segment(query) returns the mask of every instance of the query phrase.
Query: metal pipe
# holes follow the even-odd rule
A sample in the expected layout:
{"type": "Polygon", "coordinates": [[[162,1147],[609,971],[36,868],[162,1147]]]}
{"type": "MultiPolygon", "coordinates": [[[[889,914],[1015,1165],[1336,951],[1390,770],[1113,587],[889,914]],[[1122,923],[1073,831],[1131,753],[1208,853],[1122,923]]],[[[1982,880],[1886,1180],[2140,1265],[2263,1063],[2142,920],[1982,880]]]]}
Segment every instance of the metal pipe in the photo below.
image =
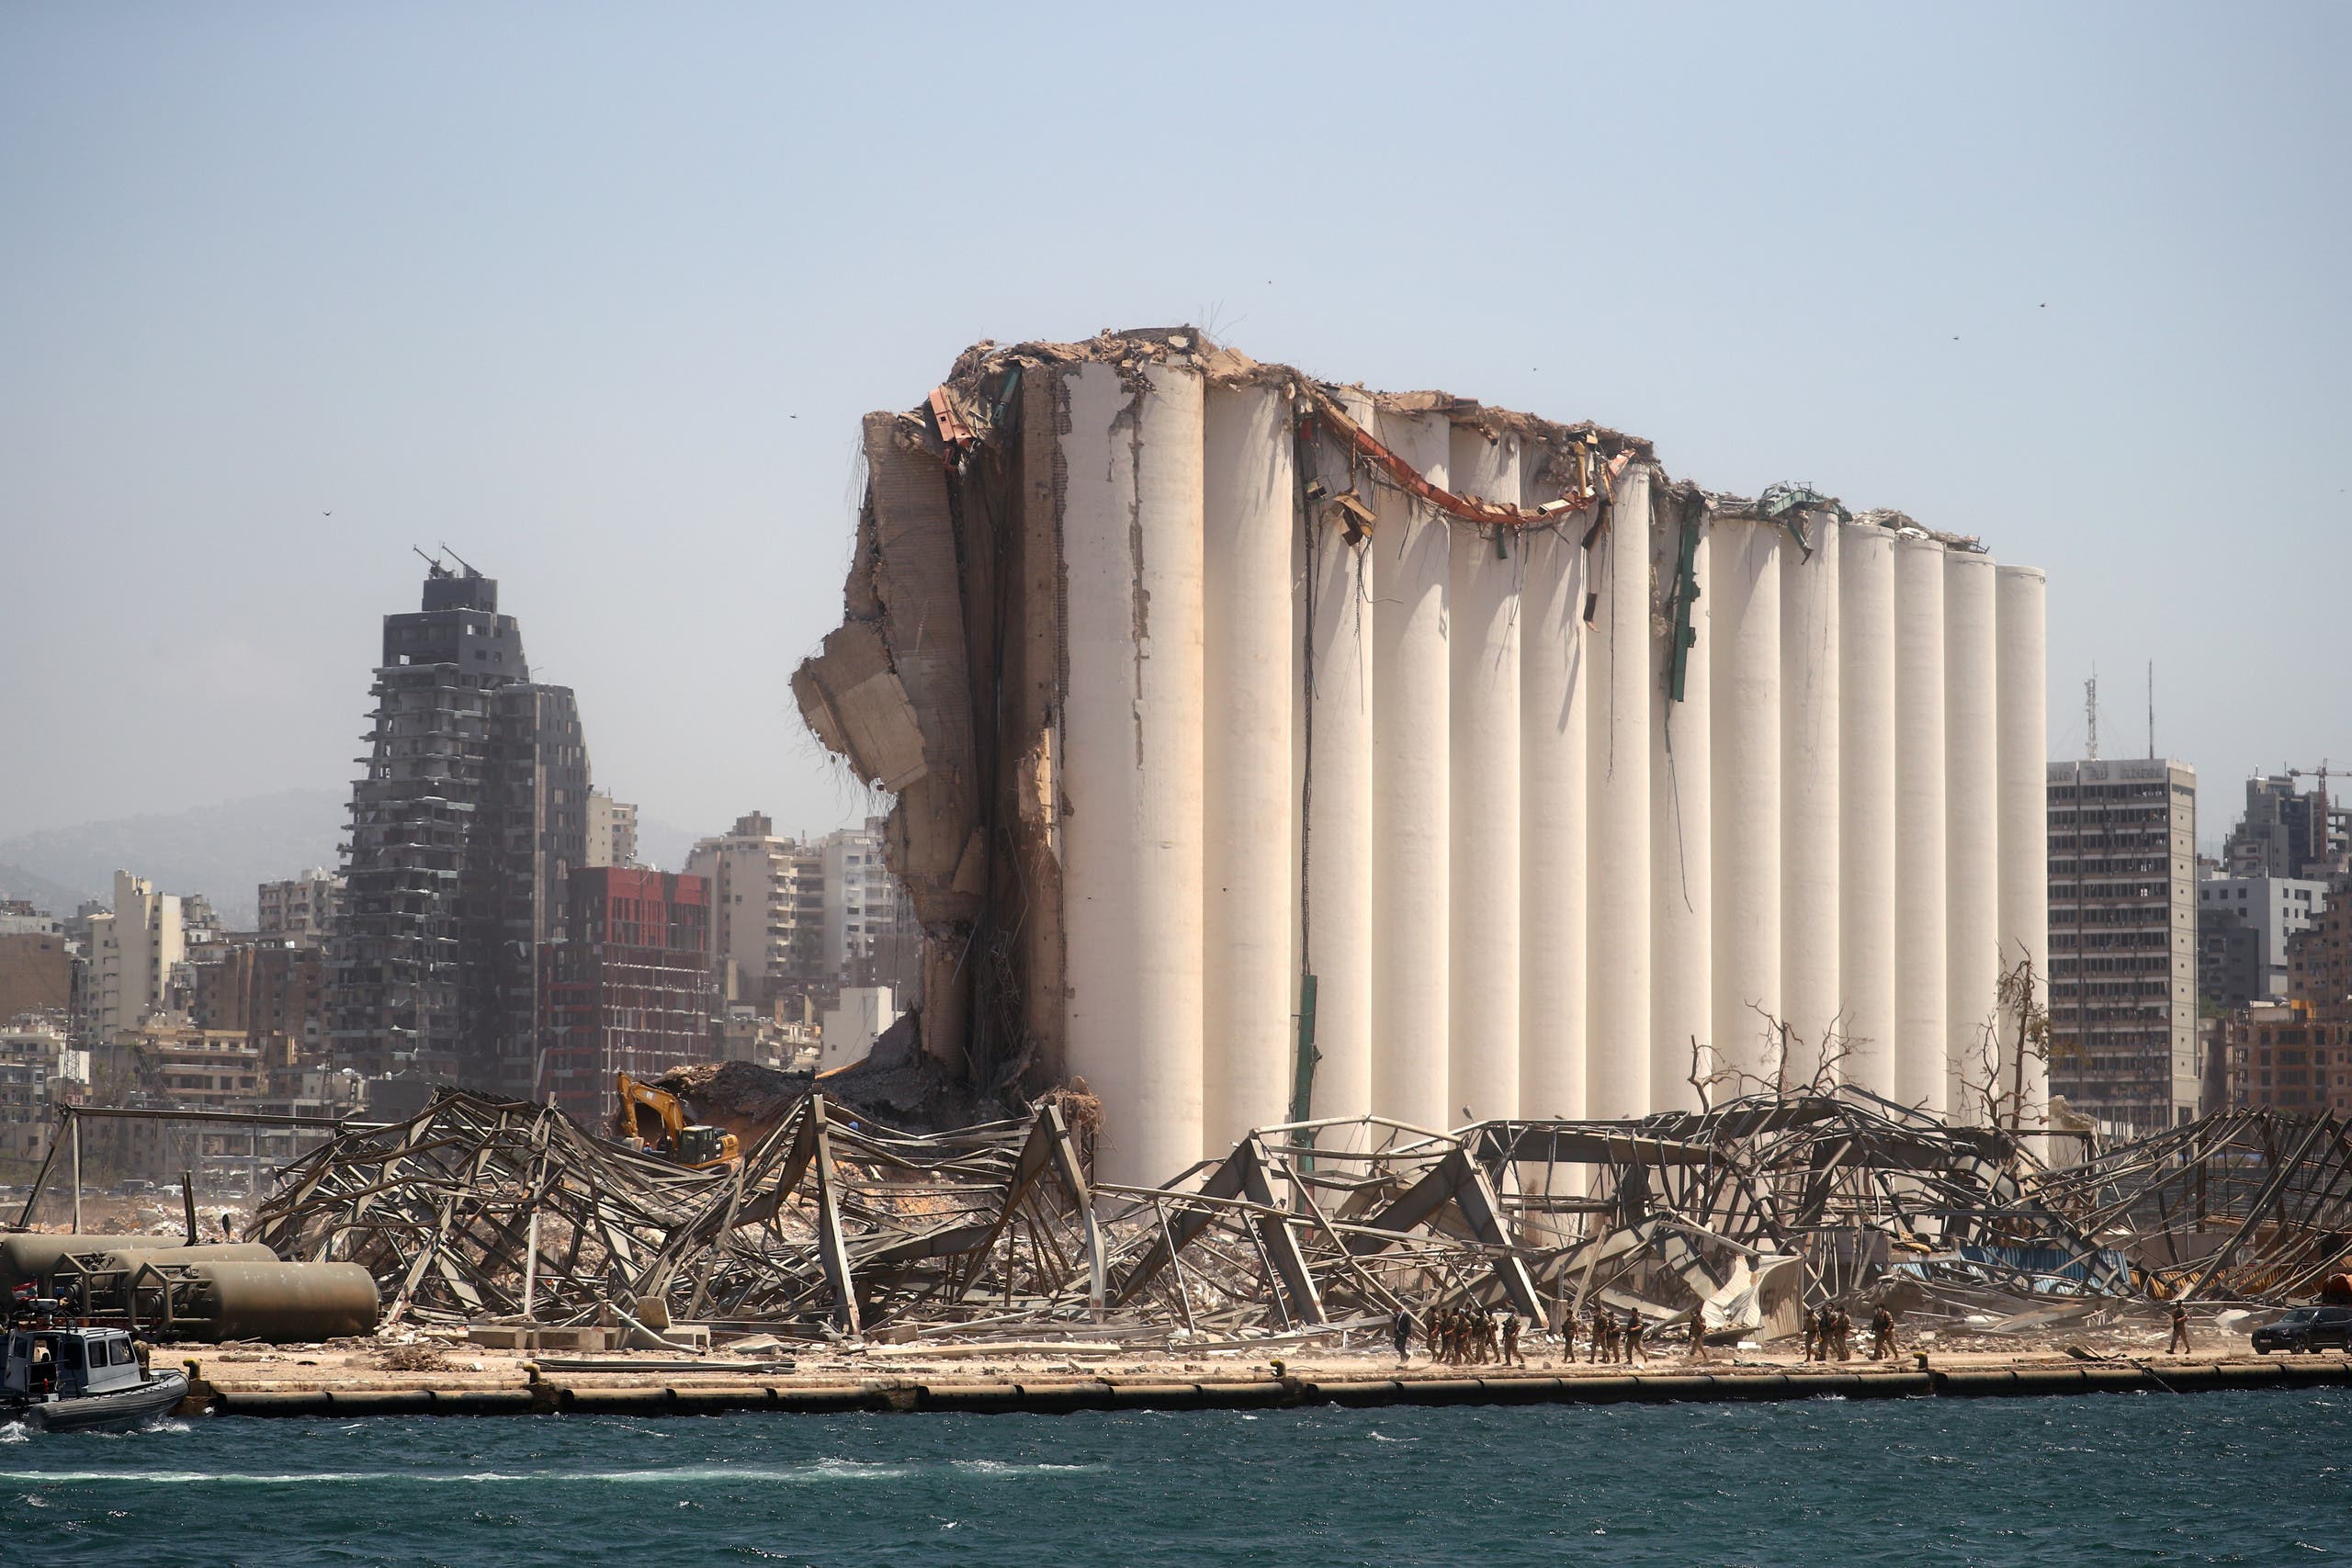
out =
{"type": "Polygon", "coordinates": [[[82,1201],[83,1190],[82,1148],[80,1131],[80,1119],[77,1113],[71,1122],[74,1190],[74,1233],[82,1234],[84,1229],[82,1201]]]}

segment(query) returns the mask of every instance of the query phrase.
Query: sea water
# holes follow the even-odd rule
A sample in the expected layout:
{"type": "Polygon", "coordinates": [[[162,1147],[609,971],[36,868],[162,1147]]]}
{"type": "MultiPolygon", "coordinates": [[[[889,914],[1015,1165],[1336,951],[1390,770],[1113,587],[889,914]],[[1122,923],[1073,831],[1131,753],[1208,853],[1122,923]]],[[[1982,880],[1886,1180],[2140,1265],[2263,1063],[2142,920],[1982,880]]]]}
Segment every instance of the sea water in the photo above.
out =
{"type": "Polygon", "coordinates": [[[114,1437],[0,1434],[0,1562],[125,1565],[334,1563],[548,1564],[1275,1564],[1758,1563],[1786,1564],[2298,1563],[2352,1553],[2352,1393],[2324,1392],[1803,1403],[1096,1415],[180,1420],[114,1437]]]}

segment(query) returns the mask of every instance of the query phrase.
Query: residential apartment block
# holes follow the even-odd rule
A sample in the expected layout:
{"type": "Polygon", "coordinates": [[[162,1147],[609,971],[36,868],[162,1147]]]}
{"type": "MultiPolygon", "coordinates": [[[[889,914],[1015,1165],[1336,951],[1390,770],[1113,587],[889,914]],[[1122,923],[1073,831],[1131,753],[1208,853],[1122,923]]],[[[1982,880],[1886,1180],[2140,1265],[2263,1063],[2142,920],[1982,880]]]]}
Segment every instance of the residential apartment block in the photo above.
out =
{"type": "Polygon", "coordinates": [[[2352,1112],[2352,1026],[2340,1019],[2318,1018],[2309,1007],[2290,1000],[2258,1000],[2222,1022],[2233,1105],[2270,1108],[2296,1115],[2352,1112]]]}
{"type": "Polygon", "coordinates": [[[537,1095],[591,1126],[599,1126],[610,1109],[616,1072],[650,1080],[676,1066],[712,1059],[718,998],[708,951],[709,885],[704,878],[628,867],[582,867],[569,877],[567,937],[548,948],[548,1044],[537,1095]]]}
{"type": "Polygon", "coordinates": [[[685,872],[708,881],[712,899],[708,938],[714,972],[725,999],[761,1008],[806,993],[821,976],[824,931],[823,858],[820,852],[776,834],[768,816],[755,812],[739,818],[728,833],[698,841],[688,856],[685,872]]]}
{"type": "Polygon", "coordinates": [[[2326,907],[2329,884],[2321,880],[2263,875],[2207,877],[2198,884],[2198,989],[2202,1005],[2235,1010],[2259,1000],[2284,999],[2289,994],[2289,940],[2311,927],[2326,907]]]}
{"type": "Polygon", "coordinates": [[[2330,804],[2324,770],[2318,772],[2312,790],[2301,791],[2294,773],[2253,777],[2246,781],[2245,812],[2226,841],[2222,860],[2227,874],[2233,877],[2324,878],[2344,869],[2346,852],[2346,813],[2330,804]]]}
{"type": "Polygon", "coordinates": [[[181,898],[157,893],[153,885],[122,871],[116,872],[112,909],[90,916],[86,962],[87,1009],[92,1024],[101,1037],[138,1025],[149,1013],[164,1004],[174,969],[187,955],[181,898]]]}
{"type": "Polygon", "coordinates": [[[317,867],[293,878],[258,884],[256,930],[263,935],[290,938],[313,945],[324,943],[333,928],[343,886],[341,877],[317,867]]]}
{"type": "Polygon", "coordinates": [[[2122,1133],[2143,1134],[2194,1119],[2199,1100],[2196,1025],[2197,978],[2196,781],[2194,768],[2177,761],[2089,761],[2050,763],[2047,775],[2052,1032],[2051,1089],[2073,1109],[2122,1133]]]}
{"type": "Polygon", "coordinates": [[[911,902],[884,862],[886,818],[869,818],[861,828],[836,830],[820,841],[823,920],[822,954],[826,976],[833,985],[888,985],[899,978],[900,995],[906,994],[902,970],[910,972],[915,960],[910,939],[917,933],[911,902]]]}
{"type": "Polygon", "coordinates": [[[616,800],[607,793],[592,789],[589,794],[584,865],[631,867],[638,865],[638,807],[616,800]]]}

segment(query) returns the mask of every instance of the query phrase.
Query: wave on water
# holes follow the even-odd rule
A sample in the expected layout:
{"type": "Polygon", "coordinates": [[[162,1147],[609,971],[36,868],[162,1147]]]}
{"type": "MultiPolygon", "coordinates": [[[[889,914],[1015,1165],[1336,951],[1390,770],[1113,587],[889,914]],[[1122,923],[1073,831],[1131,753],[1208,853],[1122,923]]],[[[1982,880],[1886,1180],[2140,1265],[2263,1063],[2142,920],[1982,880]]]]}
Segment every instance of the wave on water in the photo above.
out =
{"type": "Polygon", "coordinates": [[[22,1443],[30,1441],[30,1435],[25,1424],[20,1421],[13,1421],[0,1426],[0,1443],[22,1443]]]}
{"type": "Polygon", "coordinates": [[[222,1472],[198,1471],[40,1471],[0,1472],[0,1483],[55,1485],[74,1483],[278,1485],[385,1483],[448,1483],[609,1484],[747,1482],[791,1483],[895,1479],[910,1474],[910,1466],[828,1461],[811,1466],[789,1467],[709,1466],[616,1471],[440,1472],[423,1470],[397,1471],[284,1472],[222,1472]]]}
{"type": "MultiPolygon", "coordinates": [[[[703,1484],[734,1483],[797,1484],[899,1480],[937,1465],[889,1463],[828,1458],[805,1466],[774,1467],[720,1465],[592,1471],[325,1471],[307,1472],[228,1472],[188,1470],[0,1472],[0,1483],[51,1486],[88,1483],[170,1485],[193,1484],[288,1486],[401,1483],[422,1484],[703,1484]]],[[[1051,1462],[1018,1463],[983,1459],[950,1461],[946,1467],[984,1477],[1100,1471],[1102,1465],[1051,1462]]]]}
{"type": "Polygon", "coordinates": [[[1106,1467],[1097,1464],[1038,1462],[1031,1463],[1017,1463],[988,1459],[950,1461],[953,1468],[982,1474],[1006,1474],[1062,1472],[1100,1472],[1106,1467]]]}

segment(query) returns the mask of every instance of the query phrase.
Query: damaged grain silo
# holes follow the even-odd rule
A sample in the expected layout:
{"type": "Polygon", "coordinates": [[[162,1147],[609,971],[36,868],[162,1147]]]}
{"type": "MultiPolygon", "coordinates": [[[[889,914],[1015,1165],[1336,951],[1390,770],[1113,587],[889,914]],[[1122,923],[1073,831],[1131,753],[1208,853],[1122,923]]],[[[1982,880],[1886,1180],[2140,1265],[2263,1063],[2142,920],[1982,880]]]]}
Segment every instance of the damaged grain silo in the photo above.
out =
{"type": "Polygon", "coordinates": [[[1559,424],[1439,393],[1374,394],[1259,362],[1179,328],[967,351],[916,411],[866,416],[867,488],[843,622],[794,682],[810,727],[865,780],[898,794],[888,850],[926,930],[922,1050],[984,1092],[1083,1077],[1105,1107],[1099,1157],[1109,1180],[1161,1182],[1261,1124],[1375,1113],[1436,1130],[1479,1119],[1624,1117],[1695,1105],[1713,1085],[1792,1089],[1838,1078],[1954,1120],[2040,1120],[2042,1066],[1992,1022],[2004,970],[2045,962],[2043,573],[1995,564],[1975,542],[1783,485],[1751,502],[1668,479],[1648,442],[1589,424],[1559,424]]]}

